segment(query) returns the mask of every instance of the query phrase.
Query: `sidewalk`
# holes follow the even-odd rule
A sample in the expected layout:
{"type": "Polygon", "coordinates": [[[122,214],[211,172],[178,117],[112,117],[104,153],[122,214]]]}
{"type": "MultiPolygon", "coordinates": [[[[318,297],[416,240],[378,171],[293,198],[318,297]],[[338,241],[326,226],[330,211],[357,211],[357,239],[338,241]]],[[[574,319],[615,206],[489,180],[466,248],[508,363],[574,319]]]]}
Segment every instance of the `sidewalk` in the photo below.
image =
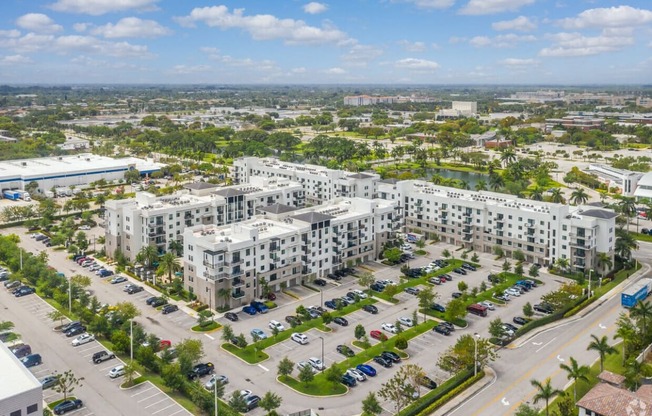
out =
{"type": "Polygon", "coordinates": [[[495,372],[492,368],[487,366],[484,370],[486,375],[482,379],[471,386],[435,411],[434,415],[446,415],[456,410],[458,407],[488,386],[494,382],[497,376],[495,372]]]}

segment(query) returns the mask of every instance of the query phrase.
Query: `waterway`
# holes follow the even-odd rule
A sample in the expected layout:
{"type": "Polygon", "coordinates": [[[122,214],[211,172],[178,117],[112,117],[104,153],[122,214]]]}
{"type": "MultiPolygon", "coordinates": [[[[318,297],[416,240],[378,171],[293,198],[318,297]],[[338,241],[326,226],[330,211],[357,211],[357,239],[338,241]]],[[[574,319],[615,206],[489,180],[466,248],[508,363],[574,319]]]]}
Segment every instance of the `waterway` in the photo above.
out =
{"type": "Polygon", "coordinates": [[[443,169],[430,168],[425,170],[425,175],[423,178],[424,180],[431,181],[433,175],[437,175],[441,176],[445,178],[453,179],[465,181],[469,185],[469,189],[474,190],[477,183],[482,179],[488,186],[489,180],[489,175],[480,173],[453,170],[443,169]]]}

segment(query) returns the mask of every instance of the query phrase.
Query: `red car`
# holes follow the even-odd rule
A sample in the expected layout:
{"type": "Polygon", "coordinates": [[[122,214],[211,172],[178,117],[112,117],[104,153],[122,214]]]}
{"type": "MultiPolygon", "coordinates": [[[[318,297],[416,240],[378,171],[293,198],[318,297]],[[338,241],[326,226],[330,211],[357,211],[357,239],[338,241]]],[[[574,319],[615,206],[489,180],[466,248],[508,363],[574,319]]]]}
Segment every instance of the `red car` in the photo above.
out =
{"type": "Polygon", "coordinates": [[[270,293],[267,295],[267,299],[271,301],[277,300],[276,299],[276,295],[274,293],[270,293]]]}
{"type": "Polygon", "coordinates": [[[387,340],[387,336],[385,334],[378,330],[373,330],[369,332],[372,339],[373,338],[380,340],[378,341],[385,341],[387,340]]]}
{"type": "Polygon", "coordinates": [[[159,346],[160,350],[163,350],[171,347],[172,344],[170,340],[161,340],[159,346]]]}

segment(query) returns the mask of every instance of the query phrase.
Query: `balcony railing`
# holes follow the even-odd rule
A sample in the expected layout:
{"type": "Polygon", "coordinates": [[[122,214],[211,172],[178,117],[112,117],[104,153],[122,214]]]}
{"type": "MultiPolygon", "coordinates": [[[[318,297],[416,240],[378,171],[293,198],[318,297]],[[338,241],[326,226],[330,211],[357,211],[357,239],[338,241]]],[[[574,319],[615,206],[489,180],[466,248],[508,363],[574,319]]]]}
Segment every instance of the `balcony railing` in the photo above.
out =
{"type": "Polygon", "coordinates": [[[232,282],[232,287],[240,287],[244,285],[245,285],[245,281],[242,279],[233,279],[232,282]]]}
{"type": "Polygon", "coordinates": [[[232,298],[237,299],[241,298],[245,296],[245,293],[243,292],[232,292],[231,295],[232,298]]]}
{"type": "Polygon", "coordinates": [[[203,263],[204,266],[211,269],[215,269],[224,265],[224,261],[210,262],[205,260],[203,263]]]}
{"type": "Polygon", "coordinates": [[[242,264],[245,261],[242,259],[237,259],[233,260],[226,260],[224,263],[225,266],[234,266],[242,264]]]}

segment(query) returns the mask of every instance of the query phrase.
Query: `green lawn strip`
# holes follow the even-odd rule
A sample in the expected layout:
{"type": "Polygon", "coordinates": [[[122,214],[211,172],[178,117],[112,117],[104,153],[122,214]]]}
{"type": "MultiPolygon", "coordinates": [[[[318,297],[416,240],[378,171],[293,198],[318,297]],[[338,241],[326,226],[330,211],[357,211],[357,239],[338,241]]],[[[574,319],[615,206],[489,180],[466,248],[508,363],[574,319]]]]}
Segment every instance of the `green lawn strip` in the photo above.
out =
{"type": "MultiPolygon", "coordinates": [[[[582,381],[577,381],[577,400],[579,400],[592,388],[599,382],[597,377],[600,372],[600,364],[598,359],[590,368],[590,372],[588,376],[588,382],[582,381]]],[[[605,356],[604,369],[617,374],[624,374],[625,370],[622,364],[622,343],[613,346],[617,351],[616,353],[605,356]]],[[[550,402],[549,410],[551,414],[559,413],[557,406],[556,401],[550,402]]],[[[573,383],[564,391],[572,397],[575,383],[573,383]]],[[[599,357],[594,352],[596,360],[599,357]]]]}
{"type": "Polygon", "coordinates": [[[631,235],[637,240],[647,242],[652,242],[652,235],[642,234],[643,233],[630,232],[631,235]]]}
{"type": "Polygon", "coordinates": [[[246,362],[250,364],[255,364],[263,361],[269,358],[268,354],[261,350],[256,351],[249,345],[243,349],[236,346],[230,343],[223,343],[222,348],[227,351],[240,358],[246,362]]]}
{"type": "MultiPolygon", "coordinates": [[[[450,264],[448,266],[415,279],[410,278],[403,282],[398,284],[398,293],[402,292],[405,288],[410,287],[421,285],[430,285],[427,281],[429,278],[452,272],[452,270],[461,266],[464,261],[455,259],[447,260],[450,264]]],[[[383,299],[389,302],[395,303],[399,302],[395,299],[390,297],[384,292],[377,292],[373,291],[373,296],[379,298],[383,299]]]]}
{"type": "Polygon", "coordinates": [[[218,323],[214,321],[203,326],[199,325],[197,325],[192,327],[191,330],[197,332],[208,332],[216,330],[222,327],[223,326],[218,323]]]}
{"type": "Polygon", "coordinates": [[[277,379],[282,383],[285,384],[295,390],[307,395],[320,396],[327,396],[340,395],[347,392],[347,388],[343,384],[330,382],[324,377],[319,377],[316,375],[313,381],[307,384],[299,381],[290,376],[281,376],[277,379]]]}

